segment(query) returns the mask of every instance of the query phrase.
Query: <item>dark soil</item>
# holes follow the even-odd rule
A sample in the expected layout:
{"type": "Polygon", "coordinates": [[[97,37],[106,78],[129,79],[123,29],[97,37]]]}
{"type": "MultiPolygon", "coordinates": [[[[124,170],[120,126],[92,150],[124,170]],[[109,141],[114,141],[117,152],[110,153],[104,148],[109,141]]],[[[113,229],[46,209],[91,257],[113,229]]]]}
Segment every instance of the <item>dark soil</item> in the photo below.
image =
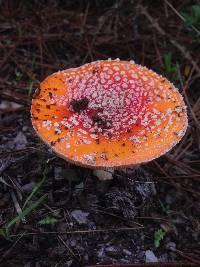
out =
{"type": "MultiPolygon", "coordinates": [[[[200,56],[200,25],[198,19],[192,27],[178,16],[184,12],[192,15],[191,6],[200,2],[188,0],[182,1],[112,1],[16,1],[0,1],[0,178],[0,266],[38,266],[64,266],[75,267],[102,264],[117,264],[140,263],[143,267],[147,261],[160,262],[158,266],[193,266],[200,266],[200,140],[200,56]],[[30,116],[30,106],[32,97],[41,80],[53,72],[71,67],[75,67],[97,59],[106,59],[111,57],[127,60],[133,60],[167,76],[180,90],[188,106],[189,124],[186,134],[178,145],[164,156],[140,167],[114,171],[113,180],[99,181],[91,170],[72,165],[59,158],[38,138],[31,125],[30,116]],[[166,66],[166,56],[170,51],[172,58],[171,66],[166,66]],[[34,207],[24,216],[16,217],[28,207],[34,207]],[[160,238],[155,238],[155,232],[160,238]]],[[[82,110],[88,103],[72,103],[74,111],[82,110]]],[[[95,117],[95,123],[104,123],[101,118],[95,117]]]]}

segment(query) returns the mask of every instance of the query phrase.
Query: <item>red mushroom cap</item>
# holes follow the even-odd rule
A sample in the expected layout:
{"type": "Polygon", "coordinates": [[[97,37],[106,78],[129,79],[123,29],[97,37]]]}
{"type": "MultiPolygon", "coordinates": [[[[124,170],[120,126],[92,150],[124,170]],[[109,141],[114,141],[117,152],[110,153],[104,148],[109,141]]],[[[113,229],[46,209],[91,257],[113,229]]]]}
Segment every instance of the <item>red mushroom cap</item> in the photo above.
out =
{"type": "Polygon", "coordinates": [[[38,134],[46,143],[52,147],[54,151],[62,157],[77,164],[92,167],[112,167],[127,166],[145,162],[152,160],[164,154],[180,141],[186,130],[188,123],[186,109],[182,96],[174,86],[165,78],[146,68],[131,62],[115,60],[107,60],[89,63],[77,68],[73,68],[58,72],[51,75],[44,80],[36,91],[32,104],[32,124],[38,134]]]}

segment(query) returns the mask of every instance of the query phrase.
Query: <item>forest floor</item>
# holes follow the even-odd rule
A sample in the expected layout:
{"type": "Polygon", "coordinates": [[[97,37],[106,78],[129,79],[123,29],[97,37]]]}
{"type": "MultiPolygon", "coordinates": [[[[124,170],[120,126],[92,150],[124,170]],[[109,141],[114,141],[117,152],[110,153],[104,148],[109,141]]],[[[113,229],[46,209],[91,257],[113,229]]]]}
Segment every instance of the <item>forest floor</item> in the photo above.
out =
{"type": "Polygon", "coordinates": [[[131,266],[200,266],[200,107],[200,2],[191,0],[163,1],[116,1],[13,1],[0,1],[0,161],[0,266],[48,267],[53,266],[77,267],[112,264],[119,267],[125,264],[136,264],[131,266]],[[71,67],[75,67],[94,60],[107,58],[129,60],[133,60],[158,72],[170,79],[179,89],[188,107],[189,125],[186,133],[181,142],[173,149],[163,156],[135,169],[130,168],[114,172],[114,180],[99,181],[91,170],[71,165],[55,155],[37,136],[31,125],[30,114],[31,98],[40,81],[53,72],[71,67]]]}

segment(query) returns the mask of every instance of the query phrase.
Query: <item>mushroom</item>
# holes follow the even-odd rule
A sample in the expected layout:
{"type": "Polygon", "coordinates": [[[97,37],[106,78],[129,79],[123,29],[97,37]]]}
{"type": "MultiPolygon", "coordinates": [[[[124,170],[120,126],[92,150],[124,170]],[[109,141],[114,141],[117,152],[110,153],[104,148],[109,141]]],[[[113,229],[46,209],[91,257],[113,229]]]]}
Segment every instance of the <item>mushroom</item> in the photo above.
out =
{"type": "Polygon", "coordinates": [[[48,77],[40,84],[33,97],[31,110],[33,127],[42,140],[47,144],[61,157],[68,161],[82,166],[99,169],[104,168],[108,168],[126,167],[150,161],[163,155],[178,143],[185,133],[188,124],[186,108],[182,96],[170,81],[145,67],[136,64],[132,61],[109,60],[101,60],[86,64],[77,68],[72,68],[54,73],[48,77]]]}

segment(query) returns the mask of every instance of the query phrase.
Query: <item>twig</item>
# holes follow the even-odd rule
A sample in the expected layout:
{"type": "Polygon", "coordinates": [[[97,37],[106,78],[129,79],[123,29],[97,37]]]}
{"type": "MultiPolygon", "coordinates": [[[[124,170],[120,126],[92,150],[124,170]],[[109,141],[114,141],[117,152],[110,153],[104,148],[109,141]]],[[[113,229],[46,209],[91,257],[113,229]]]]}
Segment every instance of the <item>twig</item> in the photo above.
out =
{"type": "Polygon", "coordinates": [[[142,13],[148,20],[157,31],[159,34],[167,38],[176,49],[180,51],[183,57],[192,64],[193,67],[198,73],[200,76],[200,68],[194,60],[191,55],[184,46],[181,45],[164,31],[160,26],[156,20],[149,14],[146,7],[141,6],[140,8],[142,13]]]}
{"type": "MultiPolygon", "coordinates": [[[[13,190],[11,190],[11,193],[10,191],[12,199],[16,210],[19,216],[21,216],[22,212],[22,210],[18,202],[13,190]]],[[[24,217],[22,218],[21,219],[25,224],[26,221],[24,217]]]]}
{"type": "Polygon", "coordinates": [[[5,163],[1,162],[0,171],[0,175],[8,168],[11,166],[12,162],[11,160],[7,159],[7,161],[5,163]]]}
{"type": "Polygon", "coordinates": [[[188,262],[159,262],[155,262],[153,263],[138,263],[128,264],[124,264],[102,265],[95,265],[85,266],[88,267],[189,267],[198,266],[197,264],[188,262]]]}
{"type": "MultiPolygon", "coordinates": [[[[165,2],[173,11],[183,22],[186,22],[186,20],[173,6],[169,1],[165,0],[164,0],[165,2]]],[[[200,32],[194,25],[190,25],[190,26],[200,37],[200,32]]]]}
{"type": "Polygon", "coordinates": [[[79,259],[75,254],[73,251],[66,243],[60,235],[58,235],[58,238],[67,249],[73,256],[75,258],[79,260],[79,259]]]}
{"type": "Polygon", "coordinates": [[[185,179],[196,179],[197,182],[199,182],[200,175],[196,174],[198,175],[195,174],[194,175],[190,175],[186,176],[188,175],[173,176],[165,177],[166,176],[156,177],[156,179],[167,179],[165,178],[170,179],[182,179],[180,180],[185,179]]]}
{"type": "Polygon", "coordinates": [[[5,261],[6,258],[8,258],[14,248],[23,236],[23,232],[12,245],[2,256],[0,260],[0,262],[5,261]]]}
{"type": "Polygon", "coordinates": [[[4,90],[0,91],[0,97],[3,99],[14,102],[25,105],[29,105],[30,103],[30,99],[25,95],[20,93],[14,92],[11,90],[7,90],[9,89],[1,88],[4,90]]]}
{"type": "Polygon", "coordinates": [[[186,253],[176,249],[174,250],[173,251],[177,253],[184,258],[188,260],[192,263],[194,263],[200,265],[200,260],[197,260],[191,257],[186,253]]]}
{"type": "MultiPolygon", "coordinates": [[[[86,234],[93,234],[98,233],[113,232],[130,231],[143,229],[145,227],[123,227],[125,228],[120,228],[104,229],[90,230],[86,230],[68,231],[64,231],[56,232],[58,231],[44,232],[38,232],[36,229],[36,232],[32,232],[24,233],[24,236],[42,235],[51,235],[49,234],[56,235],[69,235],[86,234]]],[[[18,234],[12,234],[14,235],[10,235],[10,237],[17,237],[20,235],[18,234]]]]}

